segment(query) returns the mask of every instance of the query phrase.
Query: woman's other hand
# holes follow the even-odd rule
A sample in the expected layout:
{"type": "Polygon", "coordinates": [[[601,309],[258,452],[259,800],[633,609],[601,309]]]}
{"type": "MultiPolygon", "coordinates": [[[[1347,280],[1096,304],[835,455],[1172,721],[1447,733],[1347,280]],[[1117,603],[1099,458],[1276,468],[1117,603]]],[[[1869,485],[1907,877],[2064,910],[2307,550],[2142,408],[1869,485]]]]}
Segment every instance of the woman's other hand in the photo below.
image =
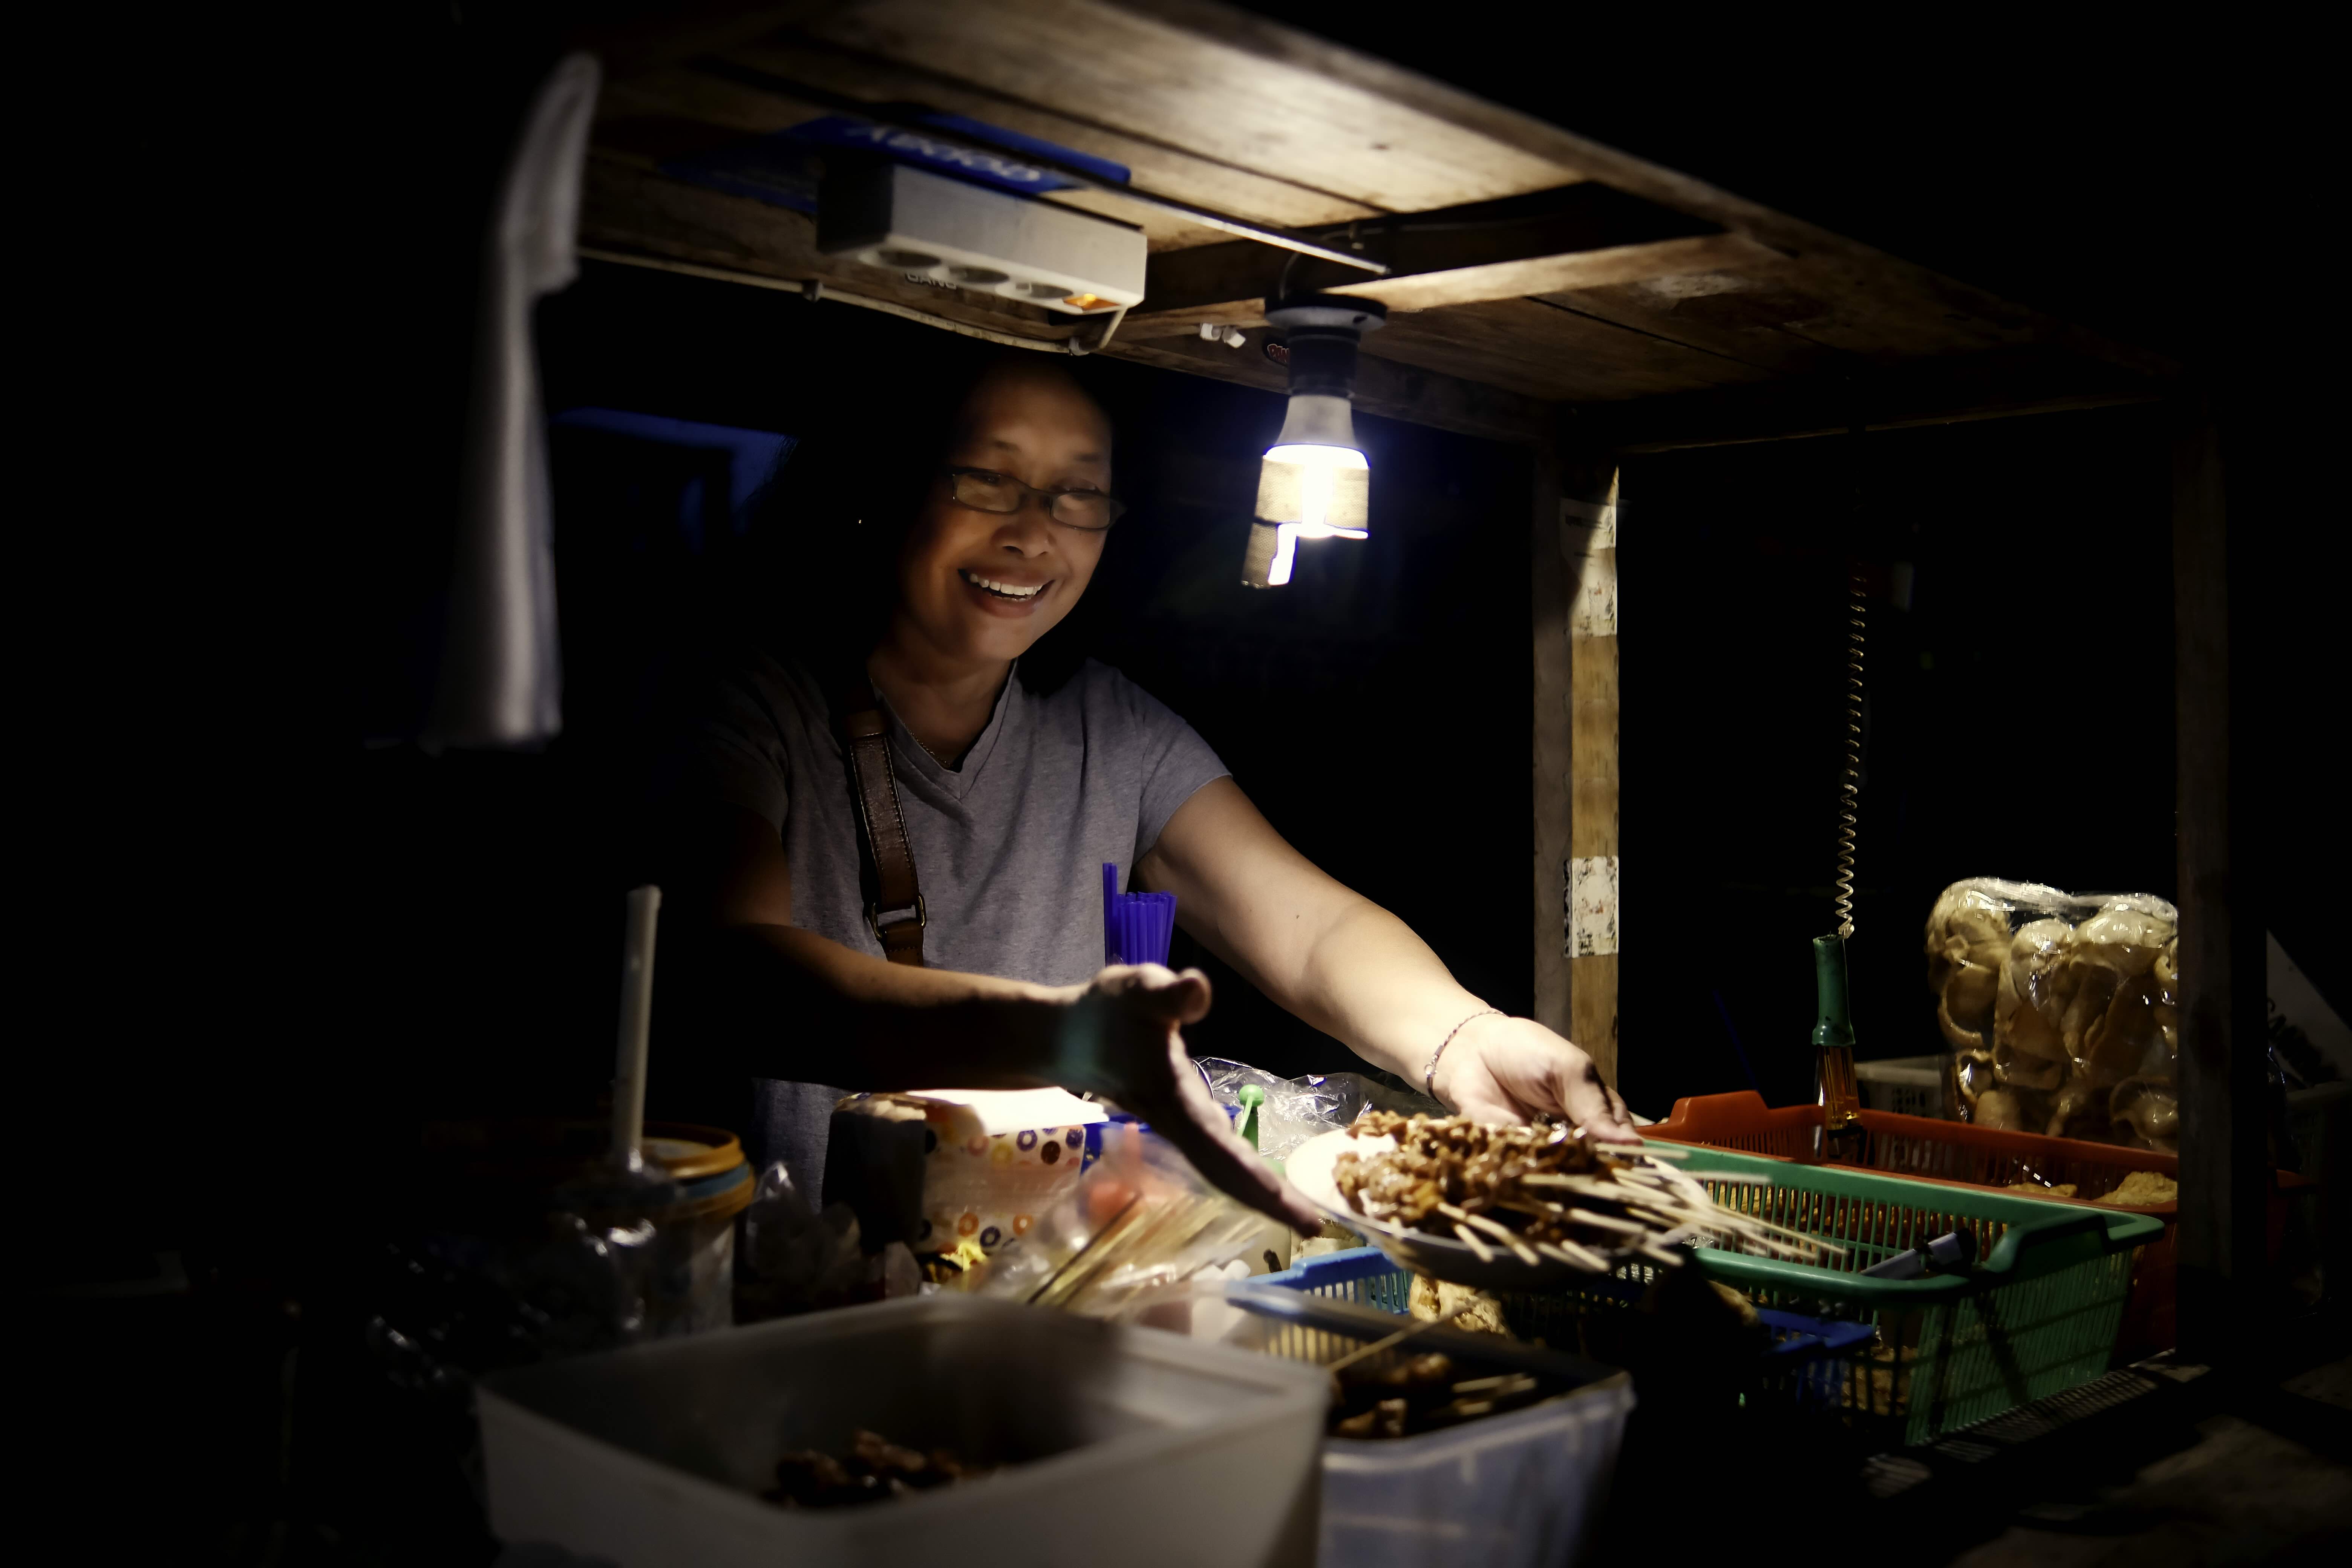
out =
{"type": "Polygon", "coordinates": [[[1141,1120],[1181,1152],[1203,1178],[1234,1198],[1306,1234],[1318,1228],[1321,1218],[1232,1130],[1228,1115],[1211,1097],[1185,1049],[1181,1028],[1205,1016],[1212,1000],[1208,978],[1196,969],[1178,973],[1158,964],[1107,966],[1088,984],[1075,991],[1060,1026],[1055,1078],[1068,1087],[1094,1091],[1141,1120]]]}
{"type": "Polygon", "coordinates": [[[1520,1123],[1540,1113],[1564,1118],[1591,1136],[1616,1142],[1638,1139],[1622,1098],[1601,1079],[1593,1060],[1576,1046],[1532,1019],[1490,1015],[1468,1023],[1441,1055],[1433,1079],[1437,1097],[1461,1113],[1483,1121],[1520,1123]]]}

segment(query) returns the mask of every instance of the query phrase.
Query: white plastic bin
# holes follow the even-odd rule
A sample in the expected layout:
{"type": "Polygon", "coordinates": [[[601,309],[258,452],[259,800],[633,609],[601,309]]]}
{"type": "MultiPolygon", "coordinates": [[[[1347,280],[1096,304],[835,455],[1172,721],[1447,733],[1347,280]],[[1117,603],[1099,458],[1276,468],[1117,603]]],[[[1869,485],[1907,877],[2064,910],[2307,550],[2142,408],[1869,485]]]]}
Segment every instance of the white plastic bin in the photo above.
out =
{"type": "MultiPolygon", "coordinates": [[[[1377,1441],[1328,1437],[1324,1443],[1319,1562],[1323,1568],[1557,1568],[1573,1562],[1588,1542],[1612,1480],[1634,1395],[1628,1373],[1580,1357],[1496,1336],[1432,1326],[1373,1359],[1373,1365],[1427,1351],[1442,1351],[1472,1376],[1517,1370],[1543,1375],[1567,1390],[1530,1407],[1412,1436],[1377,1441]]],[[[1225,1299],[1240,1316],[1226,1342],[1318,1366],[1391,1335],[1403,1326],[1397,1312],[1264,1284],[1229,1287],[1225,1299]]]]}
{"type": "Polygon", "coordinates": [[[1866,1108],[1875,1110],[1932,1118],[1943,1117],[1943,1081],[1949,1069],[1949,1058],[1932,1056],[1855,1063],[1856,1080],[1866,1108]]]}
{"type": "Polygon", "coordinates": [[[1549,1568],[1570,1563],[1589,1538],[1610,1485],[1633,1399],[1630,1378],[1622,1373],[1525,1410],[1427,1435],[1385,1441],[1328,1438],[1324,1446],[1320,1563],[1326,1568],[1549,1568]]]}
{"type": "Polygon", "coordinates": [[[493,1532],[509,1543],[545,1542],[626,1568],[1001,1563],[1016,1564],[1303,1565],[1313,1558],[1326,1379],[1313,1368],[1185,1339],[995,1300],[941,1295],[854,1308],[506,1372],[486,1381],[478,1394],[493,1532]],[[843,1455],[860,1426],[914,1447],[950,1447],[970,1461],[1010,1466],[990,1479],[883,1502],[823,1510],[789,1510],[761,1500],[780,1454],[807,1447],[843,1455]]]}

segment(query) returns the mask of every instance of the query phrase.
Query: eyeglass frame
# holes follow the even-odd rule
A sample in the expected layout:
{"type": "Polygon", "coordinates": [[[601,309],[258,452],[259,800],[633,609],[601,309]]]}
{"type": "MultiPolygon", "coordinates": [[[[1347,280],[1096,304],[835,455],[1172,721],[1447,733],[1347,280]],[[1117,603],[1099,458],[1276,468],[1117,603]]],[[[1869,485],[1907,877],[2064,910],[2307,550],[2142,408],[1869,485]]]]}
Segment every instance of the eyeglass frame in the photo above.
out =
{"type": "Polygon", "coordinates": [[[961,505],[996,516],[1016,516],[1027,506],[1030,497],[1046,497],[1045,510],[1050,522],[1078,531],[1105,534],[1128,510],[1126,503],[1106,491],[1080,489],[1052,489],[1031,486],[1002,471],[980,468],[951,466],[940,470],[949,479],[950,499],[961,505]],[[979,506],[965,500],[958,491],[957,479],[965,475],[986,478],[1018,488],[1024,494],[1014,507],[1003,510],[979,506]],[[1069,522],[1055,515],[1054,503],[1062,495],[1099,496],[1110,510],[1108,521],[1098,527],[1069,522]]]}

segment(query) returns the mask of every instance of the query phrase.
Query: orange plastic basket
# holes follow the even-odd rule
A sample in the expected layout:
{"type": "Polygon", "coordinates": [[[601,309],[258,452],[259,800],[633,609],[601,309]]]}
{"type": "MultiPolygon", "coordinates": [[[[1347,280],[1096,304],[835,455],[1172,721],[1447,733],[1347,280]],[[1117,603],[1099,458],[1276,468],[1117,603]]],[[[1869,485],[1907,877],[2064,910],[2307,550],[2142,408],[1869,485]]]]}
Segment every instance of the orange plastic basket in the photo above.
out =
{"type": "MultiPolygon", "coordinates": [[[[1865,1109],[1859,1113],[1864,1137],[1864,1167],[1886,1172],[2002,1189],[2029,1183],[2042,1187],[2072,1183],[2076,1201],[2095,1203],[2134,1171],[2148,1171],[2177,1180],[2178,1155],[1865,1109]]],[[[1666,1121],[1643,1129],[1643,1135],[1794,1159],[1809,1159],[1821,1112],[1814,1104],[1769,1109],[1753,1090],[1678,1100],[1666,1121]]],[[[2172,1221],[2175,1204],[2132,1208],[2172,1221]]]]}
{"type": "MultiPolygon", "coordinates": [[[[2173,1344],[2178,1203],[2129,1206],[2102,1202],[2132,1171],[2147,1171],[2178,1180],[2178,1155],[1883,1111],[1863,1110],[1859,1114],[1864,1136],[1862,1168],[1991,1190],[2073,1184],[2077,1190],[2071,1199],[2045,1192],[2033,1194],[2053,1201],[2149,1215],[2166,1222],[2163,1237],[2141,1249],[2118,1342],[2127,1351],[2156,1350],[2173,1344]]],[[[1807,1162],[1821,1113],[1816,1104],[1769,1109],[1753,1090],[1680,1099],[1666,1121],[1643,1129],[1643,1136],[1807,1162]]],[[[2273,1227],[2284,1216],[2274,1198],[2273,1227]]],[[[2285,1176],[2286,1184],[2300,1184],[2301,1177],[2285,1176]]]]}

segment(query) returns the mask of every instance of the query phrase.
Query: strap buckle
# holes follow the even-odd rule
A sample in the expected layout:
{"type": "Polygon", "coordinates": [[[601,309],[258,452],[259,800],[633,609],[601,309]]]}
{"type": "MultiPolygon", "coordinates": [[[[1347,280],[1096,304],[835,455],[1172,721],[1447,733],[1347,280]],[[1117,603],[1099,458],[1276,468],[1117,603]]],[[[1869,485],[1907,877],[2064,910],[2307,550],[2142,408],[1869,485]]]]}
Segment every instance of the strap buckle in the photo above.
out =
{"type": "MultiPolygon", "coordinates": [[[[889,939],[880,920],[877,905],[868,902],[864,909],[868,926],[877,942],[888,949],[889,939]]],[[[914,904],[911,922],[918,932],[927,929],[928,921],[927,907],[923,897],[919,893],[914,904]]],[[[892,932],[901,931],[910,921],[906,917],[891,921],[888,930],[892,932]]]]}

